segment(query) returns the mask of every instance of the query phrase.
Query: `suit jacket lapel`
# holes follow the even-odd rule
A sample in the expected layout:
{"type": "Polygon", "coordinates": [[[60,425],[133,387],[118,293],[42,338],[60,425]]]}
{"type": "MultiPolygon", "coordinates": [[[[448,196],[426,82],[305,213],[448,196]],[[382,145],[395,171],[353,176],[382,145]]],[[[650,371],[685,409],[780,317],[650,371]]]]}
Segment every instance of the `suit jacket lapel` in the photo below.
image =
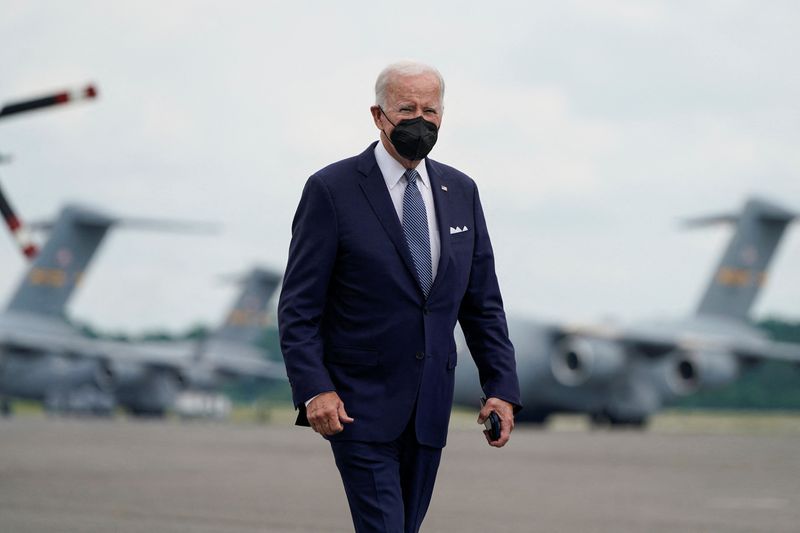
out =
{"type": "Polygon", "coordinates": [[[440,239],[440,258],[436,277],[430,291],[429,297],[438,287],[443,279],[450,262],[450,247],[449,218],[448,214],[449,204],[449,200],[448,193],[442,187],[447,187],[443,174],[437,164],[430,160],[426,160],[426,166],[431,184],[440,239]]]}
{"type": "Polygon", "coordinates": [[[360,185],[378,219],[391,240],[413,278],[417,282],[417,286],[420,287],[418,276],[411,257],[399,219],[386,186],[385,181],[375,160],[373,151],[374,143],[360,157],[358,168],[363,175],[360,185]]]}

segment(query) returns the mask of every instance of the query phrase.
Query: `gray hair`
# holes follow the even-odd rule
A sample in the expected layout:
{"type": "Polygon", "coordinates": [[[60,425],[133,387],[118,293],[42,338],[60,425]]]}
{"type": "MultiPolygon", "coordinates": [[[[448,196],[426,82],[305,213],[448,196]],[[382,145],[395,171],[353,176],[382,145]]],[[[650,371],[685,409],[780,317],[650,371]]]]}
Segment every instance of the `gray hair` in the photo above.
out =
{"type": "Polygon", "coordinates": [[[398,76],[414,76],[424,74],[432,74],[438,78],[440,90],[440,103],[443,107],[443,102],[445,86],[444,80],[440,72],[434,67],[415,61],[405,60],[390,64],[381,71],[376,81],[375,86],[376,105],[381,106],[382,108],[386,106],[386,90],[391,81],[398,76]]]}

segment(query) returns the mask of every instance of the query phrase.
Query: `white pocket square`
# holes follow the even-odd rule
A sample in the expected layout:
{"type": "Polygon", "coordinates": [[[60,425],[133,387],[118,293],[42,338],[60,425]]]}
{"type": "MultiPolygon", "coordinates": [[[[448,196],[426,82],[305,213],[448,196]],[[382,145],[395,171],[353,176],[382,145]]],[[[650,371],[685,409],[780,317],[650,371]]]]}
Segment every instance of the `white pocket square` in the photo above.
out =
{"type": "Polygon", "coordinates": [[[453,234],[455,234],[465,232],[469,230],[467,226],[466,225],[462,228],[463,227],[454,227],[456,228],[451,227],[449,228],[451,236],[453,234]]]}

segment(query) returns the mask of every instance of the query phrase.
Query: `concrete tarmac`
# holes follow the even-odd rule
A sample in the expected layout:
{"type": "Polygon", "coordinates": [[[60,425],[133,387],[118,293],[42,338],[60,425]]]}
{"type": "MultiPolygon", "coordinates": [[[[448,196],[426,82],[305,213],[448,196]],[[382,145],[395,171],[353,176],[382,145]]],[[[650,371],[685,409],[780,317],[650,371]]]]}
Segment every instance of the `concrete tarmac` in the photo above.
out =
{"type": "MultiPolygon", "coordinates": [[[[200,422],[142,422],[123,420],[77,420],[24,417],[0,421],[0,531],[13,533],[254,532],[352,532],[346,500],[328,445],[312,432],[285,424],[259,425],[200,422]]],[[[612,532],[617,533],[704,532],[800,532],[800,439],[797,434],[720,434],[697,432],[594,432],[582,430],[542,431],[520,428],[504,450],[488,448],[478,428],[458,426],[452,430],[423,532],[612,532]]]]}

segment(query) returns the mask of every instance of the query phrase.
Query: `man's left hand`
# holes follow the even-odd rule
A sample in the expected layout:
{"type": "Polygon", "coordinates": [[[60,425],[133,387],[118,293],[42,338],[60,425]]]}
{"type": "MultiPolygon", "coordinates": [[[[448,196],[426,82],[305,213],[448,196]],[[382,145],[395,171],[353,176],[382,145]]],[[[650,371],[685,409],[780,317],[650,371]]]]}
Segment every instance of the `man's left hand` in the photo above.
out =
{"type": "Polygon", "coordinates": [[[499,439],[492,441],[487,430],[483,431],[490,446],[499,448],[504,446],[509,440],[514,427],[514,423],[513,404],[500,399],[492,397],[488,399],[478,415],[478,424],[483,424],[493,410],[500,417],[501,427],[501,431],[499,439]]]}

